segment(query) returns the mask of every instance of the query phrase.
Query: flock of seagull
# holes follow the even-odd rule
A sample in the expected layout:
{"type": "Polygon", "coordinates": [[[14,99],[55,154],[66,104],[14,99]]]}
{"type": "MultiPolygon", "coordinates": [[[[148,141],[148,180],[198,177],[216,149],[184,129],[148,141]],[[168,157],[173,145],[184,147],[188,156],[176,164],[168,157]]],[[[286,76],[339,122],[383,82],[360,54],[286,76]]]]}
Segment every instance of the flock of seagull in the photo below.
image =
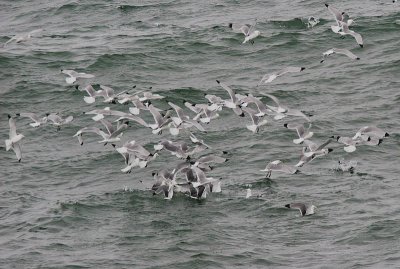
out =
{"type": "MultiPolygon", "coordinates": [[[[195,199],[201,199],[213,192],[221,192],[221,179],[208,176],[207,173],[213,169],[215,165],[227,162],[226,153],[195,156],[211,147],[198,137],[198,133],[206,133],[206,125],[218,118],[222,110],[230,110],[239,117],[250,117],[246,129],[255,134],[270,120],[278,121],[287,117],[297,117],[297,123],[286,123],[282,126],[294,132],[293,144],[303,145],[298,164],[286,164],[279,160],[270,161],[262,171],[268,179],[274,172],[292,174],[298,173],[300,168],[317,158],[325,156],[334,149],[326,147],[333,142],[344,144],[344,152],[354,152],[357,146],[366,145],[377,146],[390,134],[375,126],[363,126],[352,136],[334,136],[321,143],[310,141],[314,134],[310,117],[298,109],[292,108],[284,104],[275,96],[264,92],[260,98],[250,94],[240,95],[223,82],[216,80],[217,84],[227,92],[225,96],[205,94],[206,102],[195,104],[183,99],[184,108],[168,101],[169,109],[161,109],[153,103],[163,102],[164,96],[145,90],[130,93],[126,91],[117,93],[110,87],[102,85],[88,85],[84,87],[76,84],[76,89],[87,94],[83,97],[84,103],[91,104],[101,101],[109,105],[103,109],[96,109],[83,113],[91,116],[95,124],[100,121],[101,127],[87,126],[77,131],[75,135],[80,145],[84,144],[83,136],[96,135],[100,138],[98,144],[109,145],[123,157],[125,165],[120,171],[130,173],[135,167],[144,168],[162,152],[167,152],[181,160],[179,164],[153,173],[154,183],[151,188],[154,195],[161,194],[166,199],[171,199],[175,193],[181,192],[195,199]],[[183,132],[191,142],[167,140],[163,139],[154,144],[152,149],[147,149],[134,140],[121,144],[122,135],[132,124],[146,128],[154,135],[167,131],[174,137],[183,132]],[[115,105],[130,104],[129,110],[125,112],[110,107],[111,104],[115,105]],[[270,102],[264,103],[262,98],[267,98],[270,102]]],[[[9,137],[5,142],[7,151],[14,150],[19,163],[22,159],[21,142],[25,135],[17,133],[15,118],[30,118],[29,126],[37,128],[48,123],[60,130],[62,126],[73,122],[73,116],[63,117],[56,113],[48,113],[44,116],[33,113],[19,113],[14,116],[8,115],[10,128],[9,137]]],[[[351,35],[359,46],[363,47],[362,36],[348,28],[354,23],[347,15],[330,5],[324,4],[333,15],[337,24],[330,26],[333,32],[342,36],[351,35]]],[[[233,31],[243,33],[245,37],[243,43],[252,43],[262,33],[255,29],[256,22],[252,25],[242,25],[228,24],[233,31]]],[[[273,73],[264,75],[256,87],[269,83],[283,75],[302,72],[306,68],[289,66],[273,73]]],[[[65,82],[70,85],[95,77],[94,75],[72,70],[60,70],[66,75],[65,82]]],[[[299,210],[302,216],[314,214],[316,207],[302,203],[291,203],[284,206],[299,210]]],[[[323,53],[322,63],[330,54],[343,54],[354,60],[361,59],[348,50],[341,48],[333,48],[323,53]]],[[[43,29],[37,29],[25,35],[13,37],[3,45],[8,45],[11,41],[20,42],[28,40],[34,34],[43,29]]],[[[354,171],[354,165],[341,159],[338,164],[342,171],[354,171]]],[[[246,198],[252,197],[251,189],[247,188],[246,198]]]]}

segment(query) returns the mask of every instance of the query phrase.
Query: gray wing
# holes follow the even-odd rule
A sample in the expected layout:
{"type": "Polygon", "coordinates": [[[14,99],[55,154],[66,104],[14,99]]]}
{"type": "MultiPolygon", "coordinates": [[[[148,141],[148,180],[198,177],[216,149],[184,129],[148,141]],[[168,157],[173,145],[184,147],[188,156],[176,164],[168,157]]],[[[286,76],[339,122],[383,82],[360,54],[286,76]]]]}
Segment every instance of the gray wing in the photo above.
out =
{"type": "Polygon", "coordinates": [[[219,156],[211,155],[206,156],[202,157],[197,160],[198,163],[223,163],[227,161],[227,159],[219,156]]]}
{"type": "Polygon", "coordinates": [[[100,85],[100,88],[103,89],[106,94],[110,97],[114,96],[115,95],[114,93],[114,89],[113,89],[110,87],[102,85],[100,85]]]}
{"type": "Polygon", "coordinates": [[[36,122],[40,121],[41,119],[34,113],[20,113],[19,116],[22,117],[26,117],[31,119],[36,122]]]}
{"type": "Polygon", "coordinates": [[[341,12],[337,9],[331,6],[332,5],[325,4],[329,11],[334,15],[335,19],[337,22],[342,21],[343,21],[343,17],[342,12],[341,12]]]}
{"type": "Polygon", "coordinates": [[[232,89],[225,84],[221,82],[218,79],[217,82],[221,87],[227,91],[232,101],[233,102],[235,103],[237,99],[232,89]]]}
{"type": "Polygon", "coordinates": [[[346,49],[338,49],[334,48],[333,51],[338,54],[341,54],[345,55],[354,60],[359,59],[359,57],[354,54],[350,51],[346,49]]]}
{"type": "Polygon", "coordinates": [[[332,142],[332,139],[328,139],[328,140],[323,143],[324,144],[319,145],[315,151],[321,150],[327,146],[328,144],[332,142]]]}
{"type": "Polygon", "coordinates": [[[310,151],[314,152],[315,151],[319,148],[317,144],[309,140],[304,140],[304,142],[303,143],[308,147],[310,151]]]}
{"type": "Polygon", "coordinates": [[[119,128],[112,133],[111,132],[110,138],[112,138],[116,137],[120,134],[126,129],[127,129],[128,125],[126,124],[121,124],[123,125],[119,126],[119,128]]]}
{"type": "Polygon", "coordinates": [[[274,96],[269,94],[263,93],[264,96],[268,97],[274,101],[278,106],[278,107],[282,107],[279,100],[274,96]]]}
{"type": "Polygon", "coordinates": [[[164,122],[164,120],[162,116],[156,108],[155,110],[155,108],[151,103],[149,106],[149,110],[153,117],[155,121],[159,126],[163,124],[164,122]]]}
{"type": "Polygon", "coordinates": [[[302,67],[295,67],[289,66],[291,67],[287,67],[281,70],[276,73],[277,76],[280,76],[286,73],[295,73],[300,72],[305,69],[302,67]]]}
{"type": "Polygon", "coordinates": [[[112,124],[108,121],[104,119],[101,119],[100,121],[105,127],[110,135],[114,133],[115,131],[115,129],[112,124]]]}
{"type": "Polygon", "coordinates": [[[306,214],[307,208],[305,204],[301,203],[291,203],[290,206],[290,208],[299,209],[301,213],[302,217],[303,216],[306,214]]]}
{"type": "Polygon", "coordinates": [[[18,162],[20,162],[22,158],[21,148],[20,147],[20,143],[16,142],[18,143],[14,143],[12,147],[12,148],[14,151],[16,155],[18,162]]]}

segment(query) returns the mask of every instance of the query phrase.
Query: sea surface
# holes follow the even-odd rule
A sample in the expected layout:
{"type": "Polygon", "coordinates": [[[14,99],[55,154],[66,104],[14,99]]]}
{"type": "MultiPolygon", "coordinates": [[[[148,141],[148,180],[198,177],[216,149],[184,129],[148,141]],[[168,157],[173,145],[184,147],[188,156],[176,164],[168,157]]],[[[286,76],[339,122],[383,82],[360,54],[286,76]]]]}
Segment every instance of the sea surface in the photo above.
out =
{"type": "MultiPolygon", "coordinates": [[[[16,118],[17,130],[25,136],[22,142],[22,160],[20,164],[12,151],[7,152],[2,141],[0,152],[0,268],[400,268],[400,12],[400,5],[389,0],[328,1],[332,5],[346,12],[356,21],[351,28],[364,37],[364,48],[360,48],[350,35],[342,39],[329,28],[336,23],[322,2],[314,0],[224,1],[121,1],[1,0],[0,5],[0,43],[4,45],[12,36],[43,28],[27,42],[9,44],[0,50],[0,136],[3,141],[8,138],[9,128],[7,114],[26,112],[44,113],[57,112],[63,116],[74,115],[74,121],[58,130],[50,125],[32,129],[28,119],[16,118]],[[152,104],[168,110],[167,100],[183,106],[183,100],[204,104],[206,93],[228,98],[227,92],[215,82],[223,81],[238,93],[260,96],[264,93],[273,94],[289,107],[299,109],[312,116],[313,141],[320,143],[334,135],[352,136],[363,126],[376,125],[390,134],[379,146],[360,146],[354,153],[345,153],[342,145],[332,142],[333,152],[304,166],[299,174],[273,173],[269,180],[261,171],[267,163],[278,159],[288,164],[297,164],[302,148],[293,143],[297,133],[282,126],[288,122],[302,122],[301,118],[272,119],[255,134],[246,129],[250,117],[240,118],[226,108],[206,127],[207,133],[194,132],[213,148],[198,155],[227,153],[228,162],[216,165],[207,175],[222,179],[222,192],[209,194],[206,199],[195,200],[176,193],[171,201],[149,191],[153,183],[152,172],[165,168],[173,168],[180,160],[165,152],[143,169],[135,168],[131,174],[123,174],[124,160],[111,146],[99,144],[96,135],[86,135],[83,147],[73,135],[83,126],[98,126],[85,112],[110,105],[115,110],[127,111],[128,106],[102,103],[100,99],[93,105],[83,102],[84,93],[76,90],[74,85],[103,84],[120,91],[149,90],[167,97],[152,104]],[[251,24],[257,19],[256,29],[262,33],[253,44],[242,44],[244,36],[231,30],[228,23],[251,24]],[[306,70],[297,74],[287,74],[268,84],[256,87],[262,76],[287,66],[305,66],[306,70]],[[97,76],[68,86],[60,69],[73,69],[97,76]],[[322,52],[334,47],[349,49],[362,59],[356,62],[342,55],[332,55],[321,64],[322,52]],[[299,211],[283,207],[292,202],[302,202],[318,206],[315,215],[301,217],[299,211]],[[340,159],[357,162],[354,173],[336,171],[340,159]],[[307,26],[310,15],[321,21],[313,27],[307,26]],[[253,190],[253,197],[245,199],[248,187],[253,190]]],[[[162,139],[189,142],[187,135],[171,136],[167,130],[160,137],[133,123],[124,134],[121,142],[134,140],[150,149],[162,139]]],[[[274,105],[269,98],[263,97],[262,102],[274,105]]],[[[143,111],[145,121],[151,121],[151,116],[143,111]]]]}

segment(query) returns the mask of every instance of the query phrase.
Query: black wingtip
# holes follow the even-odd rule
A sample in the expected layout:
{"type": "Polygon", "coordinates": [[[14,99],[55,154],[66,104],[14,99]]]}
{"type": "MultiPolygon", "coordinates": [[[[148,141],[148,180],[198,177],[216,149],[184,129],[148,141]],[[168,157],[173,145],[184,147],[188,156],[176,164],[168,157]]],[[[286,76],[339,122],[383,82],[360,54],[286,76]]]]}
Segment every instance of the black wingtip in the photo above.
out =
{"type": "Polygon", "coordinates": [[[228,152],[226,151],[222,151],[223,154],[228,154],[228,152]]]}
{"type": "Polygon", "coordinates": [[[329,7],[329,5],[325,3],[325,6],[328,7],[329,7]]]}
{"type": "Polygon", "coordinates": [[[360,60],[360,57],[357,57],[356,60],[360,60]]]}
{"type": "Polygon", "coordinates": [[[288,128],[288,124],[286,122],[283,126],[286,128],[288,128]]]}
{"type": "Polygon", "coordinates": [[[386,132],[384,136],[385,137],[389,137],[390,136],[389,133],[386,132]]]}
{"type": "Polygon", "coordinates": [[[378,144],[379,146],[383,141],[383,139],[379,139],[378,144]]]}
{"type": "Polygon", "coordinates": [[[338,141],[340,138],[340,136],[337,136],[336,140],[338,141]]]}
{"type": "Polygon", "coordinates": [[[301,70],[299,71],[302,71],[306,69],[305,67],[301,67],[301,70]]]}
{"type": "Polygon", "coordinates": [[[228,27],[232,29],[233,28],[233,24],[231,23],[230,22],[228,26],[230,26],[228,27]]]}
{"type": "Polygon", "coordinates": [[[220,81],[218,80],[215,81],[219,84],[220,84],[220,81]]]}
{"type": "Polygon", "coordinates": [[[75,89],[78,90],[79,90],[79,85],[75,85],[75,89]]]}
{"type": "Polygon", "coordinates": [[[362,49],[364,46],[363,44],[359,44],[359,45],[362,49]]]}
{"type": "Polygon", "coordinates": [[[21,161],[21,159],[18,159],[19,164],[21,161]]]}
{"type": "Polygon", "coordinates": [[[332,148],[328,148],[328,153],[332,152],[334,150],[332,148]]]}
{"type": "Polygon", "coordinates": [[[10,113],[9,115],[8,113],[8,119],[12,118],[11,117],[10,113]]]}
{"type": "Polygon", "coordinates": [[[286,208],[290,208],[290,204],[286,204],[285,206],[286,208]]]}
{"type": "Polygon", "coordinates": [[[152,176],[155,176],[156,174],[156,172],[152,172],[152,176]]]}
{"type": "Polygon", "coordinates": [[[16,113],[16,116],[20,116],[20,113],[16,113]]]}
{"type": "Polygon", "coordinates": [[[136,88],[136,85],[134,85],[133,84],[132,89],[136,88]]]}

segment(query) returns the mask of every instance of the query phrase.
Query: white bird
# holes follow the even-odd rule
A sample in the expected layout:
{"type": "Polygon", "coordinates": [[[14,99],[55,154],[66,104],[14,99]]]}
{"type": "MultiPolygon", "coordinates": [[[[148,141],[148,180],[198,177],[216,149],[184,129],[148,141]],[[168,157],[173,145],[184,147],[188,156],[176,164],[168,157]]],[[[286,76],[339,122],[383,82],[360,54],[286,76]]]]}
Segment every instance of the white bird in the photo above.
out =
{"type": "Polygon", "coordinates": [[[335,53],[338,54],[346,55],[348,57],[353,60],[359,60],[361,59],[350,51],[346,49],[341,49],[333,48],[328,50],[323,53],[323,60],[322,58],[321,63],[324,62],[326,57],[330,55],[335,53]]]}
{"type": "Polygon", "coordinates": [[[343,30],[337,33],[343,36],[348,35],[350,35],[354,37],[357,43],[360,47],[363,47],[363,40],[361,35],[360,34],[348,29],[348,24],[344,22],[340,22],[341,25],[343,30]]]}
{"type": "Polygon", "coordinates": [[[315,213],[315,209],[317,209],[317,207],[313,205],[307,206],[303,203],[289,203],[291,204],[286,204],[285,207],[293,209],[299,209],[301,216],[311,215],[315,213]]]}
{"type": "Polygon", "coordinates": [[[35,122],[28,124],[33,127],[37,127],[47,122],[47,116],[40,118],[37,114],[33,113],[17,113],[16,115],[20,117],[25,117],[30,118],[30,119],[35,122]]]}
{"type": "Polygon", "coordinates": [[[340,23],[344,21],[344,18],[345,12],[342,12],[330,5],[326,4],[324,5],[327,7],[328,11],[330,11],[333,15],[337,24],[338,25],[332,26],[331,27],[332,31],[336,33],[338,33],[341,29],[342,27],[340,23]]]}
{"type": "Polygon", "coordinates": [[[365,141],[369,140],[368,139],[368,137],[375,137],[379,139],[390,136],[388,135],[390,134],[381,129],[375,126],[366,126],[359,129],[353,138],[354,139],[361,138],[365,141]]]}
{"type": "Polygon", "coordinates": [[[126,90],[116,94],[115,93],[114,89],[110,87],[102,85],[100,85],[101,91],[100,89],[97,93],[98,96],[102,96],[104,99],[104,101],[102,102],[109,103],[115,103],[119,96],[127,92],[126,91],[126,90]]]}
{"type": "Polygon", "coordinates": [[[244,44],[250,41],[253,45],[254,43],[254,39],[260,35],[260,31],[254,29],[257,22],[257,20],[256,19],[253,25],[249,25],[247,24],[237,27],[231,23],[229,25],[230,28],[236,32],[240,32],[244,34],[245,38],[242,44],[244,44]]]}
{"type": "Polygon", "coordinates": [[[332,139],[330,139],[325,142],[319,146],[313,142],[309,140],[305,140],[304,142],[307,146],[308,147],[303,147],[302,154],[299,161],[295,166],[296,167],[302,167],[303,165],[308,163],[318,157],[324,156],[333,151],[333,149],[329,148],[325,149],[324,147],[330,143],[332,139]]]}
{"type": "Polygon", "coordinates": [[[82,73],[77,72],[73,70],[61,70],[62,73],[67,75],[66,79],[67,84],[73,84],[77,79],[82,78],[92,78],[96,77],[94,75],[81,72],[82,73]]]}
{"type": "Polygon", "coordinates": [[[173,120],[171,118],[170,116],[171,110],[168,110],[165,115],[161,115],[161,114],[158,109],[156,109],[151,103],[149,106],[149,110],[153,117],[155,122],[154,124],[148,124],[148,126],[152,129],[152,133],[155,134],[161,134],[163,129],[167,128],[169,123],[173,120]]]}
{"type": "Polygon", "coordinates": [[[290,66],[276,72],[270,73],[265,74],[260,81],[257,86],[263,83],[269,83],[276,79],[278,77],[283,75],[287,73],[297,73],[302,71],[305,70],[305,67],[294,67],[290,66]]]}
{"type": "Polygon", "coordinates": [[[97,142],[100,143],[105,143],[105,146],[107,143],[111,143],[120,141],[123,134],[123,131],[129,126],[125,123],[121,124],[118,125],[116,129],[114,127],[110,122],[104,119],[100,120],[100,121],[104,126],[106,129],[107,133],[95,127],[85,127],[79,130],[73,137],[78,137],[78,139],[81,146],[83,144],[82,135],[83,133],[87,133],[90,132],[95,133],[99,135],[104,139],[102,140],[97,142]]]}
{"type": "Polygon", "coordinates": [[[84,101],[88,104],[94,103],[95,102],[95,98],[101,96],[101,90],[97,91],[90,85],[88,85],[82,89],[78,89],[80,88],[77,86],[75,87],[80,91],[85,91],[87,92],[89,96],[84,96],[84,101]]]}
{"type": "Polygon", "coordinates": [[[279,160],[275,160],[267,164],[266,168],[259,171],[266,172],[267,172],[266,176],[268,179],[271,175],[273,170],[274,171],[281,172],[290,174],[294,174],[298,172],[298,169],[295,167],[291,165],[287,165],[283,163],[279,160]]]}
{"type": "Polygon", "coordinates": [[[194,127],[203,132],[205,132],[205,130],[197,121],[192,119],[187,115],[185,115],[183,109],[180,107],[171,102],[167,103],[175,110],[177,117],[171,117],[174,127],[169,128],[172,135],[176,135],[179,134],[179,129],[182,128],[189,128],[193,126],[194,127]]]}
{"type": "Polygon", "coordinates": [[[9,121],[10,130],[9,133],[9,139],[6,139],[5,142],[6,147],[6,151],[8,151],[11,149],[14,151],[18,160],[18,162],[20,162],[22,157],[20,145],[20,143],[19,143],[24,136],[23,134],[17,134],[15,121],[14,118],[11,117],[11,115],[8,115],[9,121]]]}
{"type": "Polygon", "coordinates": [[[49,113],[51,114],[46,114],[48,120],[52,122],[53,125],[57,127],[58,130],[60,130],[61,126],[69,123],[73,120],[73,116],[69,116],[64,119],[61,117],[56,113],[49,113]]]}
{"type": "Polygon", "coordinates": [[[246,128],[254,133],[258,133],[260,127],[267,124],[268,121],[257,116],[256,117],[257,111],[247,107],[243,107],[242,110],[247,113],[248,113],[252,121],[252,124],[250,125],[246,125],[246,128]]]}
{"type": "Polygon", "coordinates": [[[284,127],[288,129],[296,130],[297,134],[299,138],[293,140],[293,143],[297,144],[301,144],[302,143],[306,140],[311,138],[312,137],[314,133],[310,131],[311,125],[310,123],[309,126],[306,130],[304,127],[304,125],[300,124],[295,124],[291,123],[287,124],[288,123],[284,124],[284,127]]]}
{"type": "Polygon", "coordinates": [[[131,121],[133,121],[145,127],[149,127],[149,125],[141,118],[132,114],[110,109],[111,108],[107,107],[103,109],[98,109],[83,113],[86,114],[91,115],[95,115],[95,116],[91,118],[95,121],[98,121],[105,118],[104,117],[105,115],[110,116],[115,116],[120,117],[115,121],[120,121],[125,119],[131,121]]]}
{"type": "Polygon", "coordinates": [[[229,108],[233,109],[234,113],[239,116],[243,117],[244,115],[240,105],[241,102],[240,101],[237,97],[233,90],[224,83],[223,83],[218,80],[215,81],[221,86],[221,87],[227,91],[230,97],[230,100],[224,100],[224,106],[229,108]]]}
{"type": "Polygon", "coordinates": [[[31,38],[33,34],[43,31],[43,29],[38,29],[31,31],[31,32],[19,35],[16,35],[14,36],[5,43],[4,43],[3,47],[4,47],[11,42],[14,41],[17,43],[19,43],[27,41],[31,38]]]}
{"type": "MultiPolygon", "coordinates": [[[[352,137],[347,137],[337,136],[336,138],[337,142],[345,145],[344,150],[349,153],[354,152],[356,149],[356,145],[362,142],[363,141],[359,138],[357,139],[350,138],[352,137]]],[[[331,137],[334,138],[336,137],[331,137]]]]}

